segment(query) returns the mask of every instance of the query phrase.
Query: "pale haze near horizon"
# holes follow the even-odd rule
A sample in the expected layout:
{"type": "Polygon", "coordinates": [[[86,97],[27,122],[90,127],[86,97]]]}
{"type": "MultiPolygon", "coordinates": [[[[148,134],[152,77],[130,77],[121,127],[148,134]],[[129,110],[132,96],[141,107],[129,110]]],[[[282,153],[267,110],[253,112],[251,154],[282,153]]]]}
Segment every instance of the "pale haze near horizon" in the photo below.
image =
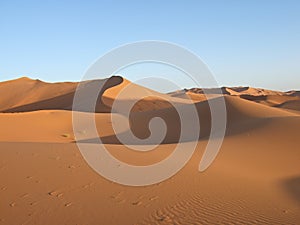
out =
{"type": "MultiPolygon", "coordinates": [[[[162,40],[178,44],[196,53],[211,69],[220,86],[248,86],[259,87],[277,90],[286,90],[299,89],[300,77],[300,3],[296,1],[169,1],[162,2],[158,1],[145,2],[133,1],[128,2],[118,1],[111,2],[105,1],[91,1],[81,2],[71,1],[42,3],[37,1],[0,1],[1,48],[0,55],[1,64],[0,71],[0,81],[26,76],[51,82],[60,81],[79,81],[88,67],[98,58],[113,48],[127,43],[144,40],[162,40]]],[[[130,80],[136,80],[141,73],[145,76],[159,76],[171,81],[176,76],[181,88],[192,87],[193,83],[177,71],[164,67],[138,66],[121,71],[122,76],[130,80]]],[[[171,91],[163,85],[156,87],[161,91],[171,91]]]]}

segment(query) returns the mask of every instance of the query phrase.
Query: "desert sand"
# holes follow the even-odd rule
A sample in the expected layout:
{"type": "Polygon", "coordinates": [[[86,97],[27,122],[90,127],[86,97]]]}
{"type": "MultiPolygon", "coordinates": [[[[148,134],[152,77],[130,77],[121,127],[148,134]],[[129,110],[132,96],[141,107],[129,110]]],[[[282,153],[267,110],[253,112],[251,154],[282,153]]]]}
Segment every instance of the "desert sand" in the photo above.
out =
{"type": "MultiPolygon", "coordinates": [[[[299,137],[300,121],[300,94],[296,91],[283,92],[247,87],[225,87],[221,89],[226,103],[227,117],[226,135],[218,156],[210,167],[204,172],[199,172],[198,167],[208,140],[210,129],[210,112],[206,97],[202,89],[197,88],[164,94],[133,84],[129,93],[118,98],[118,94],[131,82],[121,77],[114,77],[99,81],[85,81],[83,89],[105,82],[105,88],[100,93],[95,115],[98,135],[94,136],[86,130],[82,142],[93,144],[95,139],[100,138],[112,155],[125,162],[135,165],[150,165],[167,157],[176,147],[180,130],[178,123],[178,116],[171,103],[184,107],[188,104],[195,104],[200,120],[201,132],[197,140],[184,139],[182,144],[197,141],[197,148],[191,159],[183,169],[166,181],[153,185],[141,187],[124,186],[105,179],[89,167],[77,147],[72,125],[72,104],[78,82],[49,83],[24,77],[19,79],[0,83],[0,214],[0,224],[6,225],[33,224],[153,224],[300,224],[300,141],[299,137]],[[152,96],[140,100],[133,108],[130,116],[131,128],[137,137],[144,138],[150,133],[147,127],[151,118],[158,116],[165,120],[168,127],[167,133],[161,144],[155,150],[148,152],[138,152],[128,149],[117,139],[111,123],[111,115],[122,116],[111,107],[115,101],[127,104],[139,98],[139,93],[146,93],[152,96]],[[192,103],[187,98],[193,99],[192,103]]],[[[79,111],[83,118],[94,112],[79,111]]],[[[212,101],[220,97],[217,93],[212,97],[212,101]]]]}

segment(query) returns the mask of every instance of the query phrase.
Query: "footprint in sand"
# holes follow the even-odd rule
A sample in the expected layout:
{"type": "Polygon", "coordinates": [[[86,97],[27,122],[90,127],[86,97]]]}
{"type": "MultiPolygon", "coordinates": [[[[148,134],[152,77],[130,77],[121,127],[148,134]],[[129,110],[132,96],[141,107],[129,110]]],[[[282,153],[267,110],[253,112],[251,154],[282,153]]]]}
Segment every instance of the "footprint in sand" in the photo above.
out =
{"type": "Polygon", "coordinates": [[[24,193],[21,197],[21,198],[25,198],[29,196],[29,194],[27,192],[25,195],[24,193]]]}
{"type": "Polygon", "coordinates": [[[132,205],[134,205],[138,206],[142,204],[142,201],[135,201],[137,202],[132,202],[132,205]]]}
{"type": "Polygon", "coordinates": [[[81,187],[84,189],[88,188],[94,185],[94,183],[91,183],[87,184],[81,187]]]}
{"type": "Polygon", "coordinates": [[[118,204],[124,204],[126,201],[126,199],[122,198],[122,196],[124,192],[122,191],[119,192],[111,196],[110,197],[118,204]]]}
{"type": "Polygon", "coordinates": [[[63,193],[61,193],[57,191],[51,191],[53,192],[49,192],[48,195],[59,198],[63,196],[63,193]]]}
{"type": "Polygon", "coordinates": [[[88,184],[86,185],[85,185],[81,188],[85,189],[91,186],[88,184]]]}
{"type": "Polygon", "coordinates": [[[67,133],[65,133],[61,135],[62,137],[67,138],[71,138],[71,135],[67,133]]]}
{"type": "Polygon", "coordinates": [[[72,205],[72,203],[67,203],[66,202],[65,207],[68,207],[72,205]]]}
{"type": "Polygon", "coordinates": [[[136,201],[132,202],[132,205],[138,205],[136,206],[143,204],[142,199],[145,197],[142,195],[138,197],[136,201]]]}
{"type": "Polygon", "coordinates": [[[111,198],[115,199],[119,199],[120,197],[124,192],[122,191],[119,192],[111,196],[111,198]]]}
{"type": "Polygon", "coordinates": [[[150,197],[149,200],[152,201],[153,201],[159,198],[158,196],[152,196],[154,197],[150,197]]]}

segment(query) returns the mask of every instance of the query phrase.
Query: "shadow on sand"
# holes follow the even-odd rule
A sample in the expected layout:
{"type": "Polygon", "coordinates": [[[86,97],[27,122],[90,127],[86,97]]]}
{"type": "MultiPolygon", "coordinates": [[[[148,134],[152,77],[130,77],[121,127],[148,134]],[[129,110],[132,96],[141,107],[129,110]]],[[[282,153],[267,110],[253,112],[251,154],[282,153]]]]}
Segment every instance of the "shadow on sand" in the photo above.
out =
{"type": "Polygon", "coordinates": [[[297,177],[288,178],[290,179],[285,179],[281,184],[283,187],[294,201],[296,201],[300,206],[300,176],[295,176],[297,177]]]}

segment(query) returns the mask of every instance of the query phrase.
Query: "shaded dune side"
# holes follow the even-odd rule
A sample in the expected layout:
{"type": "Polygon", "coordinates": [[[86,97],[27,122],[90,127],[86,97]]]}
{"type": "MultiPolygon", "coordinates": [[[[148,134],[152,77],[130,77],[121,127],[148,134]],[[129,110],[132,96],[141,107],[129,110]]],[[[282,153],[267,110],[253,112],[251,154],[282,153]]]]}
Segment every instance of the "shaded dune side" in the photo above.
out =
{"type": "Polygon", "coordinates": [[[293,200],[300,206],[300,176],[292,176],[294,177],[289,177],[284,179],[280,181],[280,185],[287,191],[293,200]]]}
{"type": "Polygon", "coordinates": [[[276,106],[276,107],[280,108],[293,110],[298,111],[300,111],[300,99],[296,100],[287,101],[283,103],[276,106]]]}
{"type": "MultiPolygon", "coordinates": [[[[226,96],[225,99],[227,115],[226,135],[233,135],[248,131],[258,127],[262,127],[271,122],[276,122],[276,118],[286,118],[286,120],[295,120],[295,123],[300,124],[299,115],[279,109],[269,107],[231,96],[226,96]]],[[[177,143],[179,140],[181,129],[179,114],[173,106],[168,108],[152,111],[136,112],[132,112],[129,119],[130,127],[130,131],[129,130],[119,134],[118,135],[125,137],[129,136],[129,132],[132,132],[135,136],[141,139],[148,138],[151,134],[149,127],[151,119],[158,117],[164,120],[167,130],[164,140],[161,142],[164,144],[177,143]]],[[[210,135],[211,127],[211,113],[209,105],[207,101],[194,104],[199,118],[199,124],[190,114],[190,106],[186,105],[180,105],[181,110],[188,119],[186,122],[188,127],[196,126],[200,126],[200,136],[196,139],[205,139],[210,135]]],[[[116,135],[101,136],[102,142],[108,144],[121,144],[116,135]]],[[[188,132],[183,134],[182,141],[186,142],[189,141],[197,141],[190,138],[194,136],[188,132]]],[[[82,142],[89,143],[93,143],[97,140],[90,139],[88,140],[82,140],[82,142]]],[[[151,142],[144,141],[144,144],[159,144],[153,141],[151,142]]],[[[128,139],[128,143],[121,143],[124,144],[137,144],[128,139]]],[[[210,101],[216,101],[219,99],[213,99],[210,101]]],[[[194,132],[191,128],[190,132],[194,132]]]]}
{"type": "Polygon", "coordinates": [[[70,105],[70,101],[65,101],[69,99],[69,95],[76,89],[77,83],[65,82],[67,83],[46,83],[39,80],[33,80],[25,77],[17,79],[0,83],[0,112],[8,112],[33,111],[37,109],[43,109],[44,107],[51,108],[59,109],[66,106],[65,105],[70,105]],[[44,102],[48,103],[48,99],[50,101],[50,105],[44,103],[44,102]],[[60,101],[54,101],[57,97],[60,101]],[[38,105],[41,104],[41,106],[38,105]]]}
{"type": "Polygon", "coordinates": [[[35,102],[23,105],[18,106],[3,110],[2,112],[8,113],[19,112],[27,112],[41,110],[71,110],[72,108],[72,102],[74,95],[74,91],[70,93],[64,94],[59,96],[48,99],[42,100],[35,102]]]}
{"type": "MultiPolygon", "coordinates": [[[[78,86],[78,83],[56,83],[52,84],[39,81],[31,80],[27,78],[17,79],[8,83],[10,85],[0,84],[0,90],[6,98],[3,99],[11,99],[8,101],[2,101],[1,108],[3,112],[26,112],[40,110],[72,110],[73,101],[76,90],[78,86]],[[14,94],[13,89],[18,89],[19,86],[24,87],[15,93],[14,94]],[[6,103],[10,102],[10,104],[6,103]]],[[[92,88],[96,88],[99,87],[99,96],[102,96],[106,89],[110,88],[123,82],[123,78],[115,76],[107,79],[101,80],[85,81],[80,83],[80,91],[87,92],[92,88]],[[100,86],[102,88],[100,91],[100,86]]],[[[111,110],[106,105],[102,103],[101,98],[99,98],[96,104],[95,108],[96,112],[108,112],[111,110]]]]}
{"type": "MultiPolygon", "coordinates": [[[[291,105],[296,104],[298,104],[295,102],[300,102],[300,97],[296,96],[277,95],[265,95],[261,96],[245,95],[240,95],[240,99],[241,98],[259,103],[270,106],[275,107],[283,108],[287,108],[288,110],[288,107],[284,107],[285,104],[290,102],[291,102],[291,105]]],[[[297,109],[298,108],[294,109],[297,110],[297,109]]],[[[286,104],[288,105],[290,104],[286,104]]]]}
{"type": "Polygon", "coordinates": [[[72,110],[73,102],[76,91],[86,96],[79,111],[86,112],[95,112],[97,113],[110,112],[114,101],[124,105],[128,105],[138,101],[138,103],[134,106],[133,111],[141,111],[154,110],[162,108],[166,108],[170,106],[169,101],[185,104],[190,102],[183,99],[172,97],[132,83],[125,79],[119,76],[113,76],[109,78],[101,80],[84,81],[79,83],[72,83],[68,82],[64,83],[48,83],[37,80],[33,80],[28,78],[22,78],[10,81],[0,83],[0,94],[2,97],[0,100],[0,112],[10,113],[15,112],[27,112],[41,110],[72,110]],[[89,109],[88,105],[95,104],[91,100],[89,93],[93,93],[96,91],[100,91],[97,94],[98,98],[94,109],[89,109]],[[130,86],[130,91],[123,95],[118,95],[126,86],[130,86]],[[139,101],[140,97],[146,93],[149,96],[139,101]]]}

